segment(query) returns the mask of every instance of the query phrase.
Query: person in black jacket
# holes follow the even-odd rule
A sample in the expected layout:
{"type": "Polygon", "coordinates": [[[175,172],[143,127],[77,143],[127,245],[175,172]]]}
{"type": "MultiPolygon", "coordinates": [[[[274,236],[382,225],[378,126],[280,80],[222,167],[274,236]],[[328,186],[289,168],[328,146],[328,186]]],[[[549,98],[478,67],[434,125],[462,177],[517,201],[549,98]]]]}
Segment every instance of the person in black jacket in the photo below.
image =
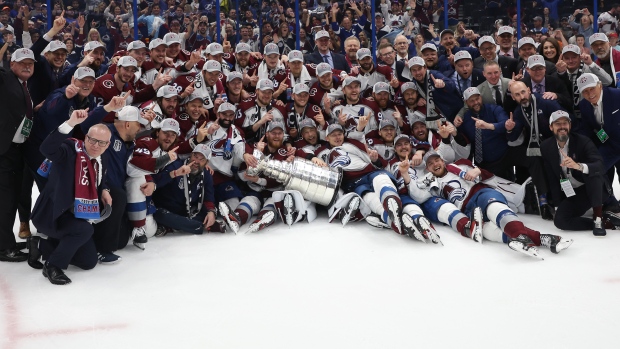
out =
{"type": "Polygon", "coordinates": [[[610,195],[609,183],[605,175],[606,171],[600,154],[591,140],[583,135],[571,132],[571,120],[569,114],[563,110],[552,113],[549,120],[550,128],[555,137],[544,140],[541,145],[541,152],[545,166],[545,170],[556,211],[554,221],[555,227],[565,230],[588,230],[592,229],[595,236],[606,236],[605,228],[612,228],[616,225],[620,225],[620,220],[612,216],[604,217],[603,210],[603,203],[610,195]],[[589,209],[593,209],[593,218],[582,217],[589,209]]]}
{"type": "Polygon", "coordinates": [[[0,117],[0,197],[3,197],[0,201],[0,261],[17,262],[26,261],[27,255],[19,251],[12,229],[20,196],[23,171],[25,167],[24,152],[24,143],[29,136],[33,125],[32,120],[33,109],[32,102],[26,85],[33,72],[35,59],[32,51],[28,49],[19,49],[11,55],[10,71],[0,67],[0,104],[3,110],[2,117],[0,117]]]}
{"type": "Polygon", "coordinates": [[[304,62],[318,64],[324,62],[328,63],[334,69],[345,71],[346,73],[350,73],[350,67],[344,55],[329,50],[329,32],[322,30],[315,34],[316,50],[312,53],[304,56],[304,62]]]}
{"type": "Polygon", "coordinates": [[[69,119],[52,132],[41,145],[41,150],[45,156],[53,162],[49,177],[49,183],[38,198],[33,210],[32,219],[39,233],[45,234],[48,238],[33,237],[30,242],[29,265],[36,269],[43,269],[43,274],[52,284],[61,285],[72,283],[62,270],[72,264],[85,270],[94,268],[98,262],[96,246],[92,238],[94,231],[92,224],[101,218],[102,207],[112,205],[112,198],[106,183],[106,164],[101,157],[110,144],[111,133],[107,125],[97,124],[91,127],[86,135],[85,142],[70,138],[73,127],[85,121],[89,113],[85,110],[74,110],[69,119]],[[37,258],[41,252],[46,265],[41,265],[37,258]]]}

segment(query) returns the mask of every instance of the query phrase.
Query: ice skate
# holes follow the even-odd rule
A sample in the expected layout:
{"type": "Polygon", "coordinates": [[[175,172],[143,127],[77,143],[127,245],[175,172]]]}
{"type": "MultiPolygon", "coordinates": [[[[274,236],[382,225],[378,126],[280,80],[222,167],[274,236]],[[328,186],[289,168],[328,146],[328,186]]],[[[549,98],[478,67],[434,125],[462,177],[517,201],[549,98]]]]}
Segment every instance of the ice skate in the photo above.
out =
{"type": "Polygon", "coordinates": [[[403,230],[405,234],[411,238],[421,241],[425,243],[426,243],[426,241],[424,237],[413,220],[411,216],[407,214],[403,214],[402,218],[403,230]]]}
{"type": "Polygon", "coordinates": [[[561,251],[566,249],[573,243],[573,239],[566,239],[556,235],[546,234],[540,234],[541,245],[550,248],[551,252],[557,254],[561,251]]]}
{"type": "Polygon", "coordinates": [[[227,224],[234,233],[237,234],[239,230],[240,224],[241,226],[241,221],[238,215],[232,210],[228,204],[224,202],[220,202],[218,206],[220,214],[224,219],[227,224]]]}
{"type": "Polygon", "coordinates": [[[354,218],[359,211],[360,204],[361,200],[358,196],[354,196],[349,202],[340,212],[341,217],[340,218],[343,227],[352,219],[354,218]]]}
{"type": "Polygon", "coordinates": [[[375,214],[369,214],[365,219],[368,225],[378,228],[390,229],[390,226],[383,222],[379,216],[375,214]]]}
{"type": "Polygon", "coordinates": [[[140,249],[144,251],[145,250],[145,246],[148,241],[144,227],[134,227],[132,233],[132,239],[133,245],[140,249]]]}
{"type": "Polygon", "coordinates": [[[248,230],[245,233],[247,234],[256,232],[262,230],[267,227],[275,223],[275,213],[272,211],[266,211],[262,216],[258,218],[250,225],[248,230]]]}
{"type": "Polygon", "coordinates": [[[480,207],[475,207],[471,214],[470,219],[465,228],[467,235],[471,238],[476,242],[482,243],[483,241],[482,229],[484,224],[483,219],[483,215],[482,211],[480,207]]]}
{"type": "Polygon", "coordinates": [[[433,226],[427,218],[423,216],[421,216],[416,219],[415,223],[422,234],[425,238],[429,240],[434,244],[442,243],[440,237],[436,232],[433,226]]]}
{"type": "Polygon", "coordinates": [[[537,248],[529,237],[525,235],[519,235],[517,238],[513,238],[507,245],[513,250],[524,254],[533,257],[543,260],[543,259],[539,254],[539,252],[537,248]]]}
{"type": "Polygon", "coordinates": [[[399,201],[393,196],[389,196],[385,201],[383,205],[388,214],[389,218],[392,223],[392,229],[398,233],[402,235],[401,226],[401,205],[399,201]]]}

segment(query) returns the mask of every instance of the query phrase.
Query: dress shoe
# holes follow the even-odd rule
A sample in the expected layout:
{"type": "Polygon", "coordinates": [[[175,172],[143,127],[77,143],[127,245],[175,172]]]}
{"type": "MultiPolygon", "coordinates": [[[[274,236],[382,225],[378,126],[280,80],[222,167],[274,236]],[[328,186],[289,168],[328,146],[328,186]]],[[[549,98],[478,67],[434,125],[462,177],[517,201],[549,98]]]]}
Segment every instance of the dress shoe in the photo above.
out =
{"type": "Polygon", "coordinates": [[[38,236],[31,236],[28,240],[28,246],[29,250],[28,255],[28,265],[35,269],[43,269],[43,264],[39,261],[41,254],[39,249],[39,245],[40,237],[38,236]]]}
{"type": "Polygon", "coordinates": [[[554,208],[550,205],[549,204],[545,204],[540,206],[540,211],[541,217],[545,220],[554,220],[554,216],[555,212],[554,208]]]}
{"type": "Polygon", "coordinates": [[[14,249],[0,250],[0,261],[9,262],[22,262],[27,260],[28,258],[28,254],[22,252],[18,249],[16,248],[12,248],[14,249]]]}
{"type": "Polygon", "coordinates": [[[65,285],[71,283],[71,281],[64,273],[61,269],[52,265],[47,264],[43,266],[42,275],[47,278],[51,283],[55,285],[65,285]]]}
{"type": "Polygon", "coordinates": [[[30,225],[29,227],[29,222],[20,222],[20,227],[18,236],[22,239],[26,239],[31,236],[30,225]]]}

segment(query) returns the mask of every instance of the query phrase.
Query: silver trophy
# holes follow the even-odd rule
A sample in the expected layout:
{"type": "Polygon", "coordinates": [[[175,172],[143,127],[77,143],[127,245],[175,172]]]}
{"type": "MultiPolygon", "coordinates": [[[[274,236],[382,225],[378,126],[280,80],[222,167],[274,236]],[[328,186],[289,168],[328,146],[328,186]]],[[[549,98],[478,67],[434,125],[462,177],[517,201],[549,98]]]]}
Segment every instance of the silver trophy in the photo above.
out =
{"type": "Polygon", "coordinates": [[[342,178],[342,168],[319,167],[310,161],[297,156],[293,162],[288,162],[265,158],[259,160],[258,166],[247,169],[248,174],[254,176],[262,173],[266,176],[274,179],[284,184],[286,190],[295,190],[300,192],[305,199],[315,203],[327,206],[333,203],[336,198],[342,178]]]}

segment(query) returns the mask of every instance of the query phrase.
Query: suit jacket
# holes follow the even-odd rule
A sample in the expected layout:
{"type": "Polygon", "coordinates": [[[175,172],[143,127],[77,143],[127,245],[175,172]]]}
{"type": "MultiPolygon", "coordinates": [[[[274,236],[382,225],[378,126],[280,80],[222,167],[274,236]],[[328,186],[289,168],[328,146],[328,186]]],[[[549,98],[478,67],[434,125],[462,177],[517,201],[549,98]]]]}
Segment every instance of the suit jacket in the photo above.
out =
{"type": "MultiPolygon", "coordinates": [[[[350,73],[350,68],[348,63],[344,55],[331,51],[332,60],[334,65],[334,69],[341,70],[350,73]]],[[[316,50],[310,54],[304,55],[304,63],[311,63],[318,64],[324,62],[323,58],[319,51],[316,50]]]]}
{"type": "Polygon", "coordinates": [[[2,115],[0,118],[0,155],[4,154],[10,147],[14,136],[22,121],[25,116],[27,109],[27,103],[32,103],[25,94],[17,76],[11,70],[0,67],[0,106],[2,106],[2,115]]]}
{"type": "Polygon", "coordinates": [[[604,162],[607,170],[620,159],[620,123],[617,121],[620,116],[620,90],[616,88],[604,87],[602,94],[604,131],[608,134],[609,138],[605,143],[601,143],[595,135],[601,128],[596,119],[593,107],[591,103],[584,99],[579,103],[582,119],[580,131],[586,136],[592,138],[602,156],[604,162]]]}
{"type": "MultiPolygon", "coordinates": [[[[486,80],[481,70],[474,68],[471,77],[471,86],[469,87],[477,87],[481,84],[486,81],[486,80]]],[[[445,74],[447,78],[454,82],[455,74],[459,74],[454,70],[450,70],[445,74]]],[[[461,87],[457,84],[455,84],[457,91],[458,92],[461,97],[463,92],[462,90],[461,92],[461,87]]]]}
{"type": "MultiPolygon", "coordinates": [[[[545,77],[545,92],[553,92],[557,94],[557,100],[560,105],[570,113],[572,113],[574,109],[573,103],[572,96],[566,88],[568,77],[565,73],[561,79],[557,74],[547,74],[545,77]]],[[[532,77],[528,76],[521,79],[531,91],[533,91],[531,78],[532,77]]]]}
{"type": "MultiPolygon", "coordinates": [[[[553,138],[553,134],[550,129],[549,124],[549,116],[555,111],[560,110],[564,110],[556,100],[544,100],[541,96],[534,94],[530,95],[536,99],[537,117],[539,134],[541,142],[548,138],[553,138]]],[[[526,120],[521,107],[517,107],[513,113],[513,119],[515,123],[515,126],[512,132],[508,134],[508,141],[516,141],[523,132],[524,145],[529,144],[530,138],[530,126],[526,120]]]]}
{"type": "MultiPolygon", "coordinates": [[[[518,53],[518,49],[515,47],[513,47],[512,50],[512,54],[515,59],[518,59],[519,55],[518,53]]],[[[500,55],[500,53],[498,50],[497,54],[500,55]]]]}
{"type": "MultiPolygon", "coordinates": [[[[517,67],[518,61],[513,58],[501,56],[498,56],[498,63],[502,72],[502,77],[512,79],[513,73],[517,75],[517,67]]],[[[479,58],[474,59],[474,67],[483,70],[486,60],[482,57],[477,57],[479,58]]]]}
{"type": "MultiPolygon", "coordinates": [[[[603,163],[603,159],[593,142],[589,138],[579,134],[572,132],[569,135],[568,150],[567,155],[571,157],[576,163],[585,163],[588,167],[588,174],[584,174],[579,171],[571,169],[571,175],[580,182],[585,183],[585,178],[589,176],[604,176],[606,171],[603,163]]],[[[562,170],[559,164],[561,161],[556,140],[555,138],[549,138],[541,143],[541,152],[545,167],[545,171],[554,202],[554,206],[558,206],[566,197],[561,189],[560,180],[563,176],[562,170]]]]}
{"type": "MultiPolygon", "coordinates": [[[[554,64],[549,61],[545,60],[546,72],[547,76],[558,72],[554,64]]],[[[524,72],[524,77],[528,75],[526,71],[524,69],[526,62],[521,59],[519,59],[517,67],[517,74],[520,73],[524,72]]]]}
{"type": "MultiPolygon", "coordinates": [[[[513,112],[517,106],[517,104],[512,98],[508,89],[508,85],[511,80],[507,78],[501,77],[501,91],[503,103],[502,104],[503,109],[508,113],[513,112]]],[[[494,98],[495,92],[493,88],[492,89],[486,81],[478,86],[484,104],[496,104],[494,98]]]]}
{"type": "MultiPolygon", "coordinates": [[[[32,218],[33,223],[38,230],[49,236],[58,238],[56,228],[56,222],[59,217],[74,206],[75,196],[75,182],[74,184],[76,153],[74,143],[68,140],[72,134],[62,134],[56,129],[43,141],[40,150],[46,158],[50,159],[53,163],[46,186],[37,199],[32,212],[32,218]]],[[[98,187],[98,197],[100,198],[103,189],[107,188],[106,179],[107,176],[106,165],[102,157],[102,169],[103,173],[101,182],[98,187]]]]}

